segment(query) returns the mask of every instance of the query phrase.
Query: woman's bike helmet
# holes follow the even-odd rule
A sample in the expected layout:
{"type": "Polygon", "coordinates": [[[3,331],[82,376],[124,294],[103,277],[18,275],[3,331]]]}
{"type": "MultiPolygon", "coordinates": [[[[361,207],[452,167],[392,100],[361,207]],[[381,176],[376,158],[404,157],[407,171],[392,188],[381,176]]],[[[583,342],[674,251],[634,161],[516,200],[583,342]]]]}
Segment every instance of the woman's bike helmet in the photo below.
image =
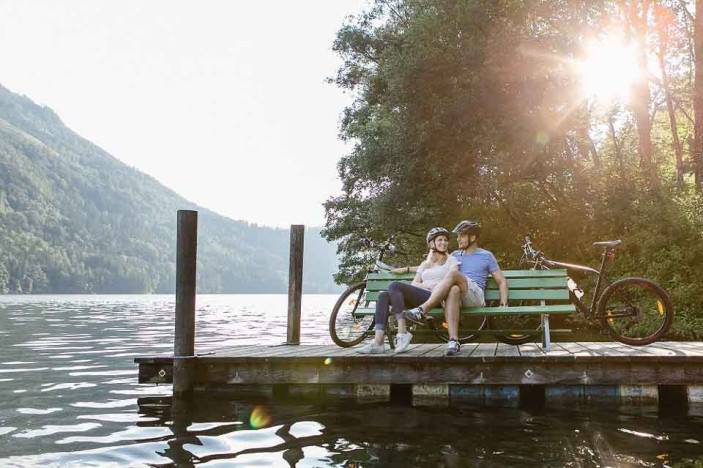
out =
{"type": "Polygon", "coordinates": [[[432,241],[437,237],[441,235],[443,235],[449,238],[450,234],[448,230],[442,227],[433,227],[433,228],[429,230],[426,236],[426,241],[428,245],[431,241],[432,241]]]}

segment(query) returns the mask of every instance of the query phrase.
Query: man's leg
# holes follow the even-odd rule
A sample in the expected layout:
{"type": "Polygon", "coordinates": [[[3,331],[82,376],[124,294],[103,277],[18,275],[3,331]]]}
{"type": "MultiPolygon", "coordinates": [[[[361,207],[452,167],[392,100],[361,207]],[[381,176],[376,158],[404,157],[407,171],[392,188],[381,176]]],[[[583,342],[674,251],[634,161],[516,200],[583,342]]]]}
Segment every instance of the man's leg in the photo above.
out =
{"type": "Polygon", "coordinates": [[[458,341],[458,334],[460,314],[460,309],[462,298],[461,290],[458,285],[453,285],[450,289],[445,304],[445,316],[447,323],[449,335],[449,339],[454,339],[458,341]]]}
{"type": "Polygon", "coordinates": [[[457,286],[459,288],[462,295],[467,291],[468,285],[466,277],[458,271],[450,271],[434,289],[433,289],[429,299],[422,304],[420,306],[425,313],[437,306],[448,296],[450,290],[453,286],[457,286]]]}

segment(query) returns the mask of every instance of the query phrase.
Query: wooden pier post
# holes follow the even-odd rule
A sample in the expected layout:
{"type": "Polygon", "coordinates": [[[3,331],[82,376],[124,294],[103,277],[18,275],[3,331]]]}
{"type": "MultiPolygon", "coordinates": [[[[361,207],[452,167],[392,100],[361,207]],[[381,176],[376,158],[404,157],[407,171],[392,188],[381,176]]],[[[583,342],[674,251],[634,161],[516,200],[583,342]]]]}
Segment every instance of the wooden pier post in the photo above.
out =
{"type": "Polygon", "coordinates": [[[302,292],[303,268],[304,238],[305,225],[291,225],[290,236],[290,252],[289,275],[288,302],[287,344],[300,345],[301,302],[302,292]]]}
{"type": "Polygon", "coordinates": [[[193,386],[193,371],[195,328],[196,265],[197,249],[197,211],[185,210],[179,210],[177,218],[177,252],[175,328],[173,378],[173,394],[179,396],[191,393],[193,386]]]}

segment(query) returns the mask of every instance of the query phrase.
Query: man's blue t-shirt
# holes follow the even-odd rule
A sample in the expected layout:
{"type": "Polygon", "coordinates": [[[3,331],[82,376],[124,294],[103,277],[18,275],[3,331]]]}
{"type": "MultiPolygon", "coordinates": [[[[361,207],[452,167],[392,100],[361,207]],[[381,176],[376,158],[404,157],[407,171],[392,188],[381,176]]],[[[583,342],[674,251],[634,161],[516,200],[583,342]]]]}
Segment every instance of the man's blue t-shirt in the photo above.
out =
{"type": "Polygon", "coordinates": [[[491,252],[481,248],[469,254],[462,254],[461,250],[454,251],[451,255],[457,259],[459,263],[459,271],[467,277],[472,280],[480,286],[482,290],[485,290],[487,276],[499,270],[500,269],[494,256],[491,252]]]}

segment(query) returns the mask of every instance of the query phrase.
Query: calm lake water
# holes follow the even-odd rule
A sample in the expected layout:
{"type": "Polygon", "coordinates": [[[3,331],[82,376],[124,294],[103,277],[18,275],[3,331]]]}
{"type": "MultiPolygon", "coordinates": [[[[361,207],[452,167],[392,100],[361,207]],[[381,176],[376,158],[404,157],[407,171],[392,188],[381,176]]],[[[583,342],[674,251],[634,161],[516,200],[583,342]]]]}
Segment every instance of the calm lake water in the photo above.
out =
{"type": "MultiPolygon", "coordinates": [[[[246,399],[213,399],[182,408],[172,404],[170,386],[139,385],[134,356],[173,352],[173,296],[0,296],[0,466],[164,466],[198,464],[206,466],[483,466],[547,465],[552,466],[703,466],[703,407],[674,410],[651,407],[488,408],[471,406],[427,407],[341,401],[326,404],[295,401],[272,401],[259,396],[246,399]]],[[[286,295],[206,295],[198,297],[196,351],[206,352],[237,344],[279,344],[285,340],[286,295]]],[[[337,296],[307,295],[303,298],[302,342],[328,344],[327,317],[337,296]]]]}

